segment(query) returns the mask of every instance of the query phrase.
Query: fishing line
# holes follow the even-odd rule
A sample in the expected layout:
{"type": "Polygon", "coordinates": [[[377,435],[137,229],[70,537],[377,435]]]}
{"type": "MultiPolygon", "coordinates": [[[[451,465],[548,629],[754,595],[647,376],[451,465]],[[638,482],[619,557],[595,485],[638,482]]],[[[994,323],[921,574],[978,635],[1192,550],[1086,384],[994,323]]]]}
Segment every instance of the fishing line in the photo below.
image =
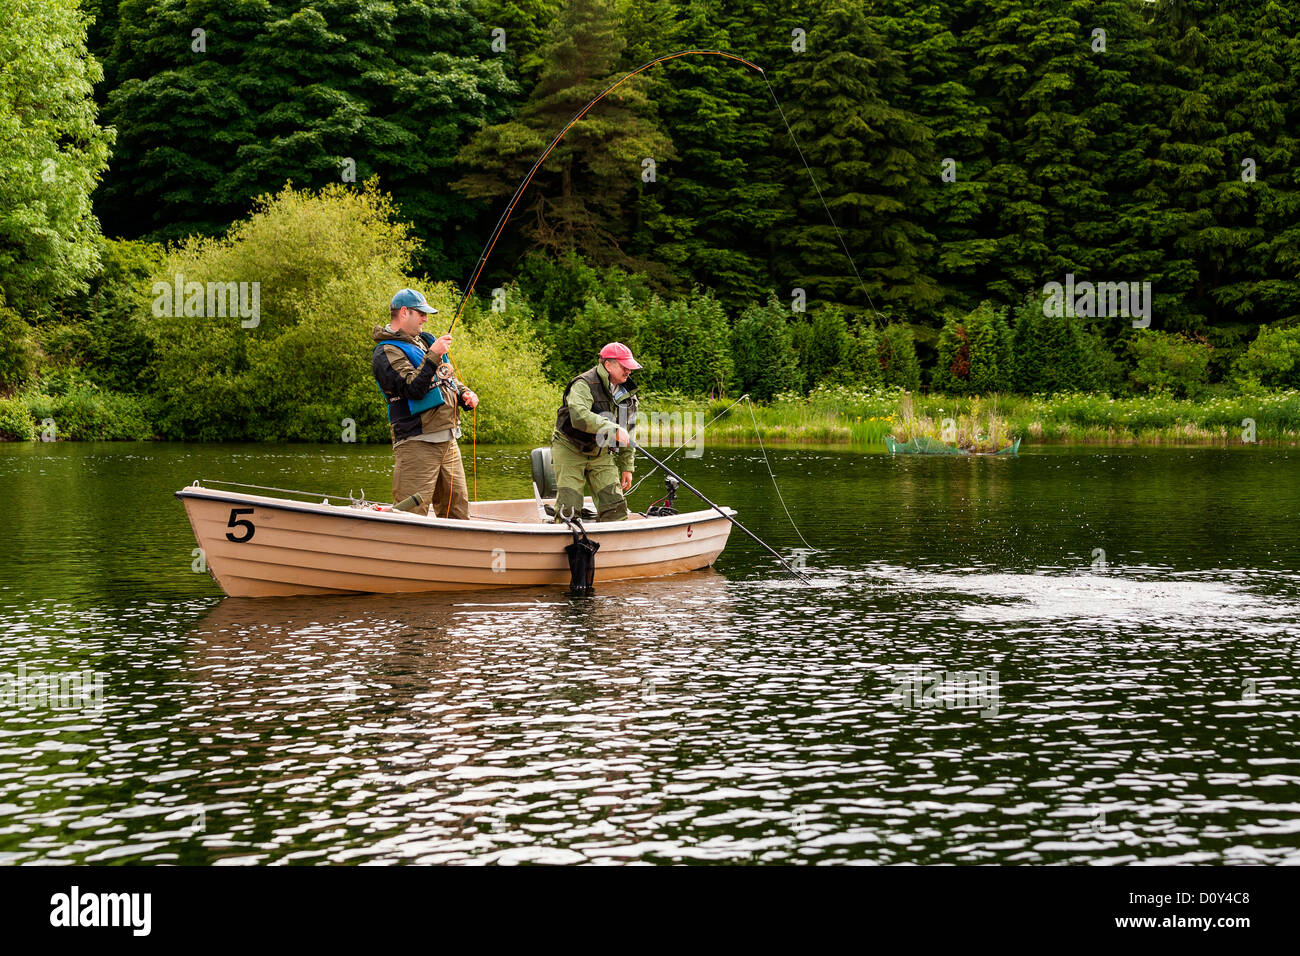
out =
{"type": "MultiPolygon", "coordinates": [[[[764,446],[754,412],[752,400],[747,392],[694,432],[689,437],[670,452],[662,461],[667,462],[698,435],[742,402],[746,402],[750,413],[755,435],[758,441],[764,462],[779,500],[792,526],[807,549],[816,553],[822,553],[820,549],[814,548],[805,539],[788,509],[779,488],[779,484],[773,471],[764,446]]],[[[658,471],[661,465],[657,462],[654,467],[632,486],[626,494],[629,499],[640,485],[658,471]]]]}
{"type": "Polygon", "coordinates": [[[820,554],[820,549],[813,548],[805,539],[790,513],[785,503],[762,442],[754,411],[753,404],[748,395],[742,396],[746,401],[754,428],[755,435],[758,440],[764,461],[778,498],[792,526],[806,548],[820,554]]]}
{"type": "MultiPolygon", "coordinates": [[[[669,460],[701,432],[726,414],[742,401],[748,399],[748,394],[742,396],[708,422],[695,431],[664,458],[665,462],[669,460]]],[[[627,497],[632,495],[640,485],[659,470],[660,465],[657,464],[629,489],[627,497]]]]}
{"type": "MultiPolygon", "coordinates": [[[[607,95],[633,77],[660,63],[688,55],[713,55],[740,62],[760,74],[800,159],[804,166],[869,306],[876,317],[881,317],[867,289],[842,233],[833,215],[771,84],[764,70],[756,64],[742,57],[724,51],[691,49],[657,57],[628,73],[609,86],[587,104],[559,131],[516,189],[483,249],[469,282],[462,293],[447,334],[453,332],[497,242],[523,193],[543,164],[568,131],[607,95]]],[[[793,526],[794,522],[777,487],[778,496],[793,526]]],[[[811,549],[799,529],[794,526],[802,542],[811,549]]],[[[763,453],[765,463],[768,459],[764,448],[763,453]]],[[[476,440],[474,468],[476,472],[476,440]]]]}
{"type": "Polygon", "coordinates": [[[655,58],[623,76],[608,87],[579,111],[554,138],[534,164],[525,178],[517,188],[486,244],[454,315],[448,334],[453,331],[493,249],[521,196],[547,158],[571,128],[608,94],[628,80],[659,63],[687,55],[715,55],[740,62],[761,74],[763,69],[746,59],[724,51],[706,50],[685,50],[655,58]]]}
{"type": "Polygon", "coordinates": [[[812,170],[805,157],[772,87],[764,72],[763,79],[774,102],[802,163],[808,172],[817,194],[847,258],[875,316],[882,317],[876,308],[858,270],[856,264],[825,200],[812,170]]]}

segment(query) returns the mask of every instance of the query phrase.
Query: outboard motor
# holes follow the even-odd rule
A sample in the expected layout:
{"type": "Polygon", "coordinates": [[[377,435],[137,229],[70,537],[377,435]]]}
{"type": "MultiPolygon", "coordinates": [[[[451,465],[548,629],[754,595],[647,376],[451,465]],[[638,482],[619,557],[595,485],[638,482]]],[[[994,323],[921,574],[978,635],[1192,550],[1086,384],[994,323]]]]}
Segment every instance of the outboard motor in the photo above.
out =
{"type": "Polygon", "coordinates": [[[649,507],[646,512],[647,517],[670,516],[679,514],[674,505],[679,483],[677,479],[668,475],[665,479],[666,489],[666,496],[649,507]]]}

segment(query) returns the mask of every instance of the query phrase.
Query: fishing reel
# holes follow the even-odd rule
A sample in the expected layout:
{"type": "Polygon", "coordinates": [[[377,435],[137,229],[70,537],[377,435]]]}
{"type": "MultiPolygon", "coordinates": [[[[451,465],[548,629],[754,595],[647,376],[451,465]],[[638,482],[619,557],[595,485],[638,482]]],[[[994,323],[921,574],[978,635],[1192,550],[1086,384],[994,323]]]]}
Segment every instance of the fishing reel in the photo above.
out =
{"type": "Polygon", "coordinates": [[[649,507],[646,512],[647,517],[670,516],[679,514],[674,505],[679,483],[677,479],[671,476],[665,476],[666,496],[649,507]]]}

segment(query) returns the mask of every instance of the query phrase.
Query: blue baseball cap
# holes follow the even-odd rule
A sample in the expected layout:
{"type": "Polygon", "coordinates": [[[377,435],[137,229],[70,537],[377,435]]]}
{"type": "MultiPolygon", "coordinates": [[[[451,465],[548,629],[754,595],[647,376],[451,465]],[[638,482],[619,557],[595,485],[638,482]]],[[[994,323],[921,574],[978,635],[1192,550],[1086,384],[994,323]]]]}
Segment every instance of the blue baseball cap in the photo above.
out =
{"type": "Polygon", "coordinates": [[[390,308],[395,310],[404,307],[411,308],[427,314],[436,314],[437,310],[428,303],[421,292],[409,288],[404,288],[397,293],[391,301],[390,308]]]}

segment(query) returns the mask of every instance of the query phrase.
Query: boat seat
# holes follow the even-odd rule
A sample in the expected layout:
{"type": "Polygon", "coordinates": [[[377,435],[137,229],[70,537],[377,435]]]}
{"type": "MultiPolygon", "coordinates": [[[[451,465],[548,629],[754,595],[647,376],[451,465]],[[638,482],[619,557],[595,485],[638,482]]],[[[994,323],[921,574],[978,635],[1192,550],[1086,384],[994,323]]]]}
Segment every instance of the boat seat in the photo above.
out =
{"type": "Polygon", "coordinates": [[[557,485],[550,447],[540,447],[532,450],[530,458],[534,496],[537,507],[538,521],[549,522],[555,512],[546,504],[544,499],[554,500],[557,493],[557,485]]]}
{"type": "Polygon", "coordinates": [[[554,498],[557,493],[557,485],[550,447],[540,447],[532,450],[531,457],[532,480],[537,495],[541,498],[554,498]]]}
{"type": "MultiPolygon", "coordinates": [[[[557,494],[557,484],[550,447],[540,447],[531,450],[531,466],[534,498],[538,511],[538,520],[544,523],[550,523],[555,515],[554,500],[557,494]]],[[[596,521],[598,517],[591,497],[587,495],[584,499],[584,506],[579,516],[584,521],[596,521]]]]}

